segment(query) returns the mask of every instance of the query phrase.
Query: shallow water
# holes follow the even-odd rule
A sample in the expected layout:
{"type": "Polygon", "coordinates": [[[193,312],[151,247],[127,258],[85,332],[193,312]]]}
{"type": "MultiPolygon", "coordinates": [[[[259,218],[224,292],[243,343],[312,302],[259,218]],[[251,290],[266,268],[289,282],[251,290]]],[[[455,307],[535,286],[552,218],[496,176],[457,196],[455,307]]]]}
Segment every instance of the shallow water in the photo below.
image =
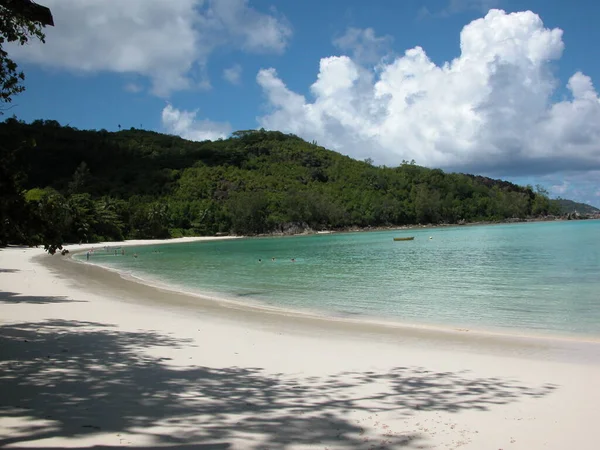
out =
{"type": "Polygon", "coordinates": [[[128,248],[125,256],[96,249],[92,261],[147,280],[162,283],[188,291],[222,297],[245,303],[308,311],[336,317],[367,317],[409,323],[536,333],[600,337],[600,221],[570,221],[376,232],[332,234],[277,238],[258,238],[159,245],[128,248]],[[393,242],[393,236],[415,236],[415,241],[393,242]]]}

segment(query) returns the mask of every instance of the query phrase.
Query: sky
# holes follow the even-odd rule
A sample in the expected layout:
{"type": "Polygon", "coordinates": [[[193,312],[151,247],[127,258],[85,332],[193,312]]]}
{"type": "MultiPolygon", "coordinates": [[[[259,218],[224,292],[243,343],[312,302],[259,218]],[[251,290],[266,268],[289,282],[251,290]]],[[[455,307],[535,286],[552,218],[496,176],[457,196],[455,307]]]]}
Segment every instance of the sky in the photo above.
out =
{"type": "Polygon", "coordinates": [[[484,175],[547,188],[552,195],[600,206],[600,61],[596,52],[600,37],[600,2],[589,0],[369,0],[37,0],[52,10],[56,27],[46,27],[46,44],[36,43],[5,48],[26,73],[25,92],[16,97],[6,114],[23,120],[50,119],[81,129],[145,128],[199,141],[226,138],[232,131],[262,128],[291,133],[357,159],[371,158],[376,165],[397,166],[405,159],[427,167],[484,175]]]}

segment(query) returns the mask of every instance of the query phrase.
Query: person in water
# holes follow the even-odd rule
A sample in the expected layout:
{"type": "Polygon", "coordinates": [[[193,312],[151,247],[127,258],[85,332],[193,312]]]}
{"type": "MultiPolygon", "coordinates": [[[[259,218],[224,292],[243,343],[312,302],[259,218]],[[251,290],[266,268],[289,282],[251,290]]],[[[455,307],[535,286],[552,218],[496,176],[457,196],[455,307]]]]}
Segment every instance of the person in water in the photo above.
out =
{"type": "Polygon", "coordinates": [[[262,259],[259,258],[258,261],[260,263],[262,263],[262,259]]]}

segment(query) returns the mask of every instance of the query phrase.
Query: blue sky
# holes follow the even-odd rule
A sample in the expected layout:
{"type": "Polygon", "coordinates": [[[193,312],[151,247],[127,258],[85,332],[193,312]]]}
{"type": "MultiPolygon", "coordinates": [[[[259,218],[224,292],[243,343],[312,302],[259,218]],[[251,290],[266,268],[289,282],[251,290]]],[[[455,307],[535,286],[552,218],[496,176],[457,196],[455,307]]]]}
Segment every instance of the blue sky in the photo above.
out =
{"type": "Polygon", "coordinates": [[[552,194],[600,205],[600,103],[595,89],[600,79],[600,62],[593,51],[600,40],[600,4],[591,1],[431,0],[380,1],[336,0],[317,1],[169,0],[39,0],[53,11],[56,27],[47,30],[46,45],[32,44],[24,48],[8,48],[26,73],[26,92],[17,97],[8,113],[24,120],[51,119],[79,128],[108,129],[139,127],[176,134],[195,140],[223,137],[234,130],[262,127],[291,132],[356,158],[373,158],[377,164],[395,165],[408,158],[430,167],[480,173],[524,183],[543,184],[552,194]]]}

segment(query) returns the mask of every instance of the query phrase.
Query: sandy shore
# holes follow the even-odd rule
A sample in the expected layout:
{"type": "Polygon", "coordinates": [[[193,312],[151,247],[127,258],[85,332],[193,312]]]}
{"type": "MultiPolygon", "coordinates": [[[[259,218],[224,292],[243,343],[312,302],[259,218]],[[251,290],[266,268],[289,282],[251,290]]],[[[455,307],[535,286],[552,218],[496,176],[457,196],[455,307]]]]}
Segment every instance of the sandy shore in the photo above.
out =
{"type": "Polygon", "coordinates": [[[37,249],[0,249],[0,448],[84,448],[107,449],[135,447],[189,449],[407,449],[597,449],[600,438],[600,344],[546,339],[533,339],[356,324],[285,315],[207,301],[130,282],[115,274],[91,265],[74,263],[58,255],[50,256],[37,249]]]}

